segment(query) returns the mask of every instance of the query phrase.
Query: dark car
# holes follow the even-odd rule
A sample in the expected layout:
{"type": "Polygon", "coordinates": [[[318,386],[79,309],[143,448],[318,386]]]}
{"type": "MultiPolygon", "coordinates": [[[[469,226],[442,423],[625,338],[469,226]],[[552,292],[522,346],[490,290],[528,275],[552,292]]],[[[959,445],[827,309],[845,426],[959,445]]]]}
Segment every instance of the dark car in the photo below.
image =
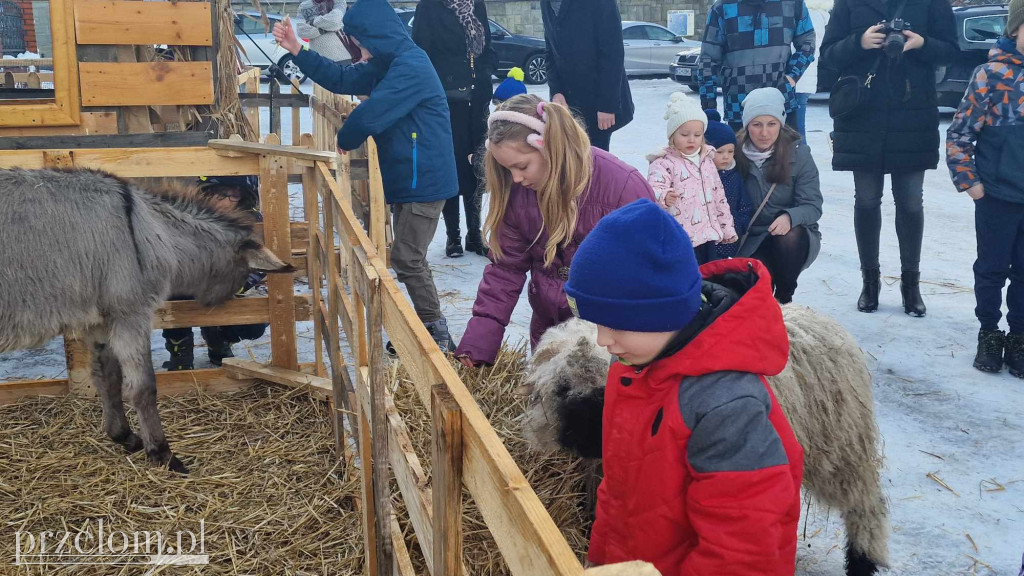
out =
{"type": "Polygon", "coordinates": [[[937,68],[937,88],[939,105],[954,108],[958,107],[966,91],[975,69],[987,61],[989,51],[1003,34],[1007,21],[1008,9],[1006,5],[986,5],[954,8],[959,52],[956,61],[950,65],[937,68]]]}
{"type": "MultiPolygon", "coordinates": [[[[515,66],[523,69],[526,83],[533,84],[543,84],[547,82],[548,74],[544,40],[539,38],[513,34],[492,20],[488,20],[492,39],[492,44],[498,56],[498,69],[495,74],[500,78],[504,78],[508,71],[515,66]]],[[[400,8],[395,10],[402,20],[408,27],[411,33],[412,25],[415,14],[414,10],[400,8]]]]}
{"type": "Polygon", "coordinates": [[[674,63],[669,68],[672,79],[679,83],[689,87],[691,91],[698,92],[697,75],[698,65],[701,49],[699,41],[695,46],[691,46],[679,52],[674,63]]]}

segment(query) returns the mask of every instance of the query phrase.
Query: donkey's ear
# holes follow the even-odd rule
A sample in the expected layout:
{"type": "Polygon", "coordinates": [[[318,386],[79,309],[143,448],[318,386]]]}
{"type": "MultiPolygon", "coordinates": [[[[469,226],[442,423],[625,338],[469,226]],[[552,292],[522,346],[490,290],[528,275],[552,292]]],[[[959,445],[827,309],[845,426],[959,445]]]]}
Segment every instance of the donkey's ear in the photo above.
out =
{"type": "Polygon", "coordinates": [[[260,271],[271,273],[292,273],[296,269],[290,264],[284,263],[265,247],[254,241],[248,240],[243,243],[241,248],[247,259],[248,263],[250,269],[260,271]]]}

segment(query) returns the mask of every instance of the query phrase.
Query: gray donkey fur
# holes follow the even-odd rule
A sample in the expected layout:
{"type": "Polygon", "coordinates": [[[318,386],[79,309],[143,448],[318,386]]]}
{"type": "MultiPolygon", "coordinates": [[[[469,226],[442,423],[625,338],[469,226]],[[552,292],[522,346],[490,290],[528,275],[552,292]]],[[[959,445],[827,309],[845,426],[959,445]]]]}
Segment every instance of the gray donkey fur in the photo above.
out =
{"type": "Polygon", "coordinates": [[[241,219],[215,211],[199,198],[153,195],[108,174],[87,170],[0,170],[0,352],[39,346],[66,331],[76,335],[92,348],[92,375],[103,404],[103,430],[130,453],[144,448],[151,462],[185,474],[188,469],[171,452],[160,423],[150,347],[151,325],[155,309],[172,293],[193,295],[202,305],[213,306],[231,298],[251,268],[275,272],[290,272],[290,268],[252,238],[252,226],[241,219]],[[139,415],[139,436],[132,432],[124,412],[122,386],[139,415]]]}
{"type": "MultiPolygon", "coordinates": [[[[847,534],[847,574],[851,576],[874,574],[877,566],[888,567],[888,510],[879,479],[882,460],[873,405],[871,377],[862,353],[853,337],[837,322],[806,307],[791,305],[781,307],[790,341],[789,363],[782,373],[767,379],[805,452],[803,487],[820,502],[841,511],[847,534]]],[[[596,343],[596,325],[574,318],[544,333],[528,366],[524,386],[531,398],[521,424],[523,435],[534,450],[547,451],[570,449],[584,456],[599,456],[601,447],[592,443],[601,437],[600,414],[610,355],[596,343]],[[585,407],[593,415],[579,409],[572,413],[565,411],[572,405],[585,407]],[[580,436],[590,437],[589,445],[580,436]]]]}

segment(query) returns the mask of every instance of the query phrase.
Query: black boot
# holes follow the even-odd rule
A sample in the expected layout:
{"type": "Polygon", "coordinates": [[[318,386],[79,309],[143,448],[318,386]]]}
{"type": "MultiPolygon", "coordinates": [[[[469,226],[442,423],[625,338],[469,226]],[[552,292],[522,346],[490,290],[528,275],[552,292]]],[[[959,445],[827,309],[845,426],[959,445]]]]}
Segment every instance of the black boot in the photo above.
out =
{"type": "Polygon", "coordinates": [[[479,231],[475,232],[476,233],[470,232],[467,236],[465,246],[466,251],[482,256],[487,257],[489,254],[489,248],[483,240],[479,231]]]}
{"type": "Polygon", "coordinates": [[[449,237],[446,244],[446,248],[445,252],[447,257],[454,258],[462,257],[464,254],[460,236],[453,237],[449,237]]]}
{"type": "Polygon", "coordinates": [[[443,353],[454,353],[457,346],[449,332],[446,319],[443,317],[433,322],[425,322],[424,325],[443,353]]]}
{"type": "Polygon", "coordinates": [[[859,311],[869,313],[877,311],[878,307],[881,284],[880,277],[880,270],[876,268],[874,269],[862,270],[863,287],[857,305],[859,311]]]}
{"type": "Polygon", "coordinates": [[[230,342],[225,339],[219,327],[210,327],[201,329],[202,335],[207,345],[209,359],[212,364],[218,367],[222,365],[222,359],[234,357],[230,342]]]}
{"type": "Polygon", "coordinates": [[[170,353],[170,360],[163,362],[163,367],[169,371],[175,371],[192,370],[194,367],[194,345],[193,336],[190,331],[187,336],[178,340],[170,338],[165,338],[165,347],[170,353]]]}
{"type": "Polygon", "coordinates": [[[918,317],[923,317],[926,313],[926,307],[921,296],[919,283],[920,279],[920,272],[903,272],[901,278],[901,289],[903,300],[904,309],[906,314],[918,317]]]}
{"type": "Polygon", "coordinates": [[[1024,333],[1016,333],[1011,331],[1007,336],[1004,347],[1004,361],[1009,370],[1010,374],[1018,378],[1024,379],[1024,333]]]}
{"type": "Polygon", "coordinates": [[[1006,345],[1006,339],[1004,334],[1001,330],[989,331],[982,329],[979,333],[977,354],[973,364],[975,368],[981,371],[991,373],[997,373],[1002,370],[1004,359],[1004,349],[1006,345]]]}

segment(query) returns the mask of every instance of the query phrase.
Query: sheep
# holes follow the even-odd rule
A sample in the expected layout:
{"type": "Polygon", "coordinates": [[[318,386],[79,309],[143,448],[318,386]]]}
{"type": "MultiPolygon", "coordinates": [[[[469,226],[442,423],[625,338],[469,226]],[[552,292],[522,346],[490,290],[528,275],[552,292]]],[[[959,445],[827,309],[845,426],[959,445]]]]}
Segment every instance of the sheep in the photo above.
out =
{"type": "Polygon", "coordinates": [[[88,170],[0,170],[0,321],[0,352],[36,347],[66,331],[80,336],[92,350],[92,377],[103,403],[103,431],[130,453],[144,448],[151,462],[183,474],[189,471],[169,449],[157,410],[157,393],[150,348],[150,333],[155,309],[172,293],[193,295],[203,306],[212,306],[230,299],[252,269],[283,273],[295,270],[253,239],[253,225],[237,216],[219,213],[197,196],[185,197],[161,187],[162,195],[152,194],[103,172],[88,170]],[[122,384],[139,415],[139,436],[132,431],[123,410],[122,384]]]}
{"type": "MultiPolygon", "coordinates": [[[[841,511],[847,534],[847,576],[867,576],[888,565],[888,508],[880,484],[881,457],[878,450],[878,430],[874,414],[870,376],[862,352],[851,335],[834,320],[801,305],[782,306],[790,342],[789,362],[783,373],[767,379],[805,452],[804,488],[820,502],[841,511]]],[[[599,458],[604,386],[611,355],[597,344],[597,326],[575,318],[548,331],[541,339],[526,369],[525,388],[531,398],[521,423],[522,433],[533,449],[540,451],[568,450],[584,458],[599,458]],[[563,422],[573,422],[570,430],[563,422]]]]}

